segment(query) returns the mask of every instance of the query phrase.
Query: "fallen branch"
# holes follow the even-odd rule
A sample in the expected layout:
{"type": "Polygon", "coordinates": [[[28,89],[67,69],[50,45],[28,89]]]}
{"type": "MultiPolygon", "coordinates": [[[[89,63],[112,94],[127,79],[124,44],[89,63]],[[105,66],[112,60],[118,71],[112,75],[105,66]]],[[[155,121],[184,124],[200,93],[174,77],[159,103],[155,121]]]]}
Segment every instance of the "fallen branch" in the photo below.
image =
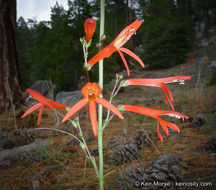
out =
{"type": "Polygon", "coordinates": [[[0,162],[7,160],[13,159],[18,155],[23,153],[24,152],[28,152],[36,149],[40,146],[45,146],[49,145],[49,141],[47,140],[38,140],[30,144],[18,147],[11,149],[0,151],[0,162]]]}

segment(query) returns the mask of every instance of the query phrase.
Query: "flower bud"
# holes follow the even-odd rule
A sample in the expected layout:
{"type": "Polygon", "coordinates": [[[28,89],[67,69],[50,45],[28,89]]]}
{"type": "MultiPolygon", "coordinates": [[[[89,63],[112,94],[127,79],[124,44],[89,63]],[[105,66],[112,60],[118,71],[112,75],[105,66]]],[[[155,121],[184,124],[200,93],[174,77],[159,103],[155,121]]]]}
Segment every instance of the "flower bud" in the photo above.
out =
{"type": "Polygon", "coordinates": [[[116,79],[119,80],[123,79],[123,74],[120,74],[116,73],[116,79]]]}
{"type": "Polygon", "coordinates": [[[89,42],[92,38],[96,28],[96,21],[92,18],[88,18],[87,20],[86,18],[84,25],[85,35],[86,43],[88,44],[89,42]]]}

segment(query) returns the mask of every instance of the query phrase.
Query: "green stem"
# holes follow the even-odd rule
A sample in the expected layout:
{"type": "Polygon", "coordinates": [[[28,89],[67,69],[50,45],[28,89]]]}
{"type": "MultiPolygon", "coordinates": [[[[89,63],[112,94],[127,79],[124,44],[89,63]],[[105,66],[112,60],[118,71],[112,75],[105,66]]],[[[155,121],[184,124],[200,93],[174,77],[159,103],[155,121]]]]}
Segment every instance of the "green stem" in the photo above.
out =
{"type": "MultiPolygon", "coordinates": [[[[87,158],[89,158],[90,159],[95,170],[96,174],[99,180],[99,177],[97,165],[95,159],[91,154],[89,150],[83,135],[80,124],[78,119],[76,119],[77,125],[79,126],[77,126],[80,133],[81,134],[79,134],[82,140],[82,141],[78,138],[72,134],[62,130],[51,128],[37,128],[33,130],[50,130],[59,132],[69,135],[78,140],[80,144],[83,143],[85,145],[87,154],[86,153],[87,158]]],[[[55,112],[56,113],[62,116],[63,118],[64,116],[64,115],[53,108],[51,107],[55,112]]],[[[73,124],[73,123],[71,119],[68,120],[71,122],[72,126],[73,124]]]]}
{"type": "MultiPolygon", "coordinates": [[[[99,104],[98,113],[98,141],[99,159],[99,184],[100,190],[102,190],[104,189],[103,167],[103,135],[102,118],[103,112],[102,105],[99,104]]],[[[105,0],[101,0],[100,18],[100,33],[99,40],[100,38],[99,44],[102,44],[102,41],[101,38],[104,33],[105,12],[105,0]]],[[[103,90],[103,60],[100,60],[99,63],[99,84],[102,90],[103,90]]],[[[101,47],[102,45],[99,47],[99,51],[100,51],[102,47],[101,47]]],[[[101,93],[100,97],[102,97],[104,95],[101,93]]]]}
{"type": "Polygon", "coordinates": [[[83,135],[79,121],[77,121],[78,127],[80,132],[80,136],[84,145],[85,145],[87,153],[88,156],[91,161],[96,173],[97,177],[99,178],[98,170],[97,165],[95,161],[94,157],[92,157],[89,150],[83,135]]]}

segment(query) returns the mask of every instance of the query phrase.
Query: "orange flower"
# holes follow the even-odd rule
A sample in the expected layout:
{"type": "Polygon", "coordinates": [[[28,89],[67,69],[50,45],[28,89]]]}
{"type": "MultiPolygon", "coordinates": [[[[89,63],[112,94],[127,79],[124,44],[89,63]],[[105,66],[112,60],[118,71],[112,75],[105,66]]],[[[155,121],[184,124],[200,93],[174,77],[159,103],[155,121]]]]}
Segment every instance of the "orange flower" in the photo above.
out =
{"type": "Polygon", "coordinates": [[[87,44],[89,43],[89,42],[92,38],[94,34],[96,27],[96,22],[93,18],[90,18],[86,19],[84,23],[85,37],[87,44]]]}
{"type": "Polygon", "coordinates": [[[133,23],[129,25],[120,32],[120,33],[113,42],[106,47],[98,53],[92,58],[88,61],[89,68],[90,68],[99,61],[104,58],[106,58],[110,57],[113,53],[117,51],[120,55],[122,59],[127,70],[128,76],[130,75],[129,69],[126,61],[123,54],[121,53],[123,52],[129,55],[139,62],[140,63],[142,67],[144,67],[144,63],[142,61],[139,57],[129,50],[121,47],[127,42],[140,26],[142,23],[143,22],[137,19],[133,23]]]}
{"type": "Polygon", "coordinates": [[[160,135],[159,124],[160,124],[168,137],[169,133],[167,126],[175,131],[180,132],[180,130],[177,125],[174,124],[163,120],[158,116],[161,116],[166,115],[180,119],[181,118],[185,119],[184,118],[188,119],[189,117],[178,112],[173,111],[159,110],[152,109],[148,108],[131,105],[123,105],[121,107],[123,111],[129,111],[137,113],[151,117],[155,118],[157,121],[157,132],[159,137],[162,142],[163,139],[161,133],[160,135]]]}
{"type": "Polygon", "coordinates": [[[171,101],[173,101],[173,97],[169,89],[165,84],[167,83],[171,83],[178,82],[183,85],[185,80],[188,80],[192,77],[190,76],[174,76],[172,77],[163,78],[153,79],[139,79],[141,78],[135,79],[129,79],[122,82],[122,86],[133,85],[138,85],[149,86],[160,87],[163,91],[166,103],[169,102],[172,109],[174,110],[174,108],[171,101]]]}
{"type": "Polygon", "coordinates": [[[21,118],[24,118],[25,117],[37,109],[40,108],[40,111],[38,117],[37,125],[39,125],[44,107],[45,106],[49,109],[53,108],[64,109],[66,108],[66,105],[56,102],[53,101],[46,98],[36,91],[31,89],[27,89],[27,91],[33,98],[39,102],[39,103],[36,104],[30,108],[23,114],[21,118]]]}
{"type": "Polygon", "coordinates": [[[81,91],[83,95],[86,98],[84,98],[78,102],[72,107],[71,108],[65,116],[62,121],[62,123],[66,121],[67,120],[78,111],[88,103],[89,103],[89,108],[90,118],[93,130],[94,135],[97,136],[97,119],[96,106],[95,102],[102,105],[113,112],[115,114],[119,117],[119,118],[124,119],[124,118],[118,109],[105,99],[99,97],[100,93],[101,93],[101,89],[99,85],[95,83],[92,83],[88,82],[82,89],[81,91]]]}

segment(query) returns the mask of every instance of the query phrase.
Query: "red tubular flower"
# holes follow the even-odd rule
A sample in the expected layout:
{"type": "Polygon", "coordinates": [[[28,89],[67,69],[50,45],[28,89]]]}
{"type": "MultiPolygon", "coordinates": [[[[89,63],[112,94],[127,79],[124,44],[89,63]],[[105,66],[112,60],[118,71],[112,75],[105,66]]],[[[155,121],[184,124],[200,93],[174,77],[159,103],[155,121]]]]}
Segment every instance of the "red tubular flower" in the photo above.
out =
{"type": "Polygon", "coordinates": [[[127,42],[140,26],[142,23],[143,22],[138,19],[133,22],[133,23],[129,25],[120,32],[120,33],[113,42],[106,47],[98,53],[92,58],[88,61],[90,68],[99,61],[104,58],[106,58],[110,57],[113,53],[117,51],[120,55],[122,59],[127,70],[128,76],[130,75],[129,69],[126,61],[123,54],[121,53],[123,52],[129,55],[139,62],[142,67],[144,67],[144,63],[142,61],[139,57],[129,50],[121,47],[127,42]]]}
{"type": "Polygon", "coordinates": [[[192,57],[190,57],[189,59],[188,57],[188,61],[189,63],[193,63],[194,62],[194,58],[192,57]]]}
{"type": "Polygon", "coordinates": [[[165,84],[167,83],[171,83],[178,82],[183,85],[185,80],[188,80],[192,77],[190,76],[174,76],[172,77],[163,78],[155,79],[129,79],[123,82],[123,86],[132,85],[152,86],[156,87],[160,87],[163,91],[166,103],[169,102],[172,109],[174,110],[174,108],[171,101],[173,101],[173,97],[169,89],[165,84]]]}
{"type": "Polygon", "coordinates": [[[92,38],[94,34],[96,27],[96,22],[93,18],[90,18],[86,19],[84,23],[85,37],[87,44],[89,43],[89,42],[92,38]]]}
{"type": "Polygon", "coordinates": [[[105,99],[99,97],[100,93],[101,93],[101,89],[99,85],[95,83],[92,83],[88,82],[82,89],[81,91],[83,95],[86,98],[84,98],[78,102],[72,107],[71,108],[65,116],[62,121],[62,123],[69,119],[69,118],[87,104],[89,103],[89,106],[90,118],[93,130],[94,135],[97,136],[97,122],[96,103],[103,105],[105,107],[110,110],[119,117],[119,118],[124,119],[124,118],[118,109],[105,99]]]}
{"type": "Polygon", "coordinates": [[[30,108],[23,114],[21,118],[24,118],[25,117],[37,109],[41,107],[38,117],[37,125],[39,125],[44,107],[45,106],[49,109],[54,108],[61,109],[65,109],[66,107],[66,105],[56,102],[53,101],[46,98],[36,91],[31,89],[27,89],[27,91],[33,98],[39,102],[39,103],[36,104],[30,108]]]}
{"type": "Polygon", "coordinates": [[[159,137],[162,142],[163,139],[161,133],[160,135],[159,125],[159,123],[165,132],[168,137],[169,133],[167,126],[168,127],[178,132],[180,132],[180,130],[177,125],[174,124],[163,120],[158,116],[161,116],[166,115],[180,119],[181,118],[185,119],[184,118],[188,119],[189,117],[178,112],[173,111],[159,110],[152,109],[148,108],[131,105],[122,105],[124,106],[120,106],[126,111],[129,111],[137,113],[151,117],[155,118],[157,121],[157,132],[159,137]]]}

